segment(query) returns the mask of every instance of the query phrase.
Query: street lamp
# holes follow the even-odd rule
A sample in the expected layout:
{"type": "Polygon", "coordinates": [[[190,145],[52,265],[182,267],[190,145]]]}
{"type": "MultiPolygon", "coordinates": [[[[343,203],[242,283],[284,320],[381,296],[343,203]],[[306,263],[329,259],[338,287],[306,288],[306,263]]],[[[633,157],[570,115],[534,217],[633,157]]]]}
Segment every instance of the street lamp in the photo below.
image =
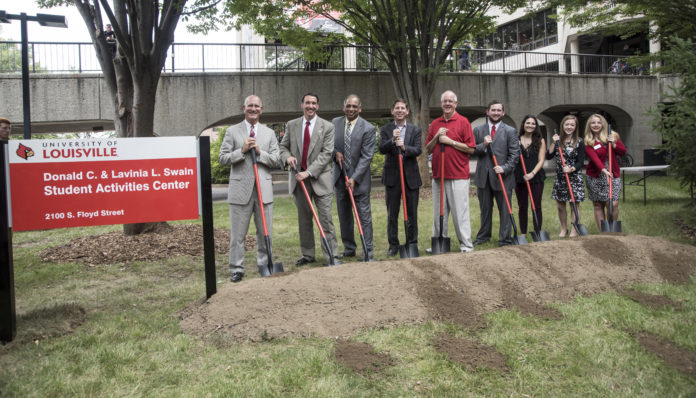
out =
{"type": "Polygon", "coordinates": [[[10,20],[18,20],[21,22],[22,60],[22,77],[23,99],[23,117],[24,139],[31,139],[31,134],[30,97],[29,80],[28,57],[28,44],[27,21],[31,21],[38,22],[41,26],[52,27],[58,27],[67,28],[67,24],[64,16],[58,15],[36,13],[36,16],[29,16],[25,13],[15,14],[7,14],[5,10],[0,10],[0,23],[10,23],[10,20]]]}

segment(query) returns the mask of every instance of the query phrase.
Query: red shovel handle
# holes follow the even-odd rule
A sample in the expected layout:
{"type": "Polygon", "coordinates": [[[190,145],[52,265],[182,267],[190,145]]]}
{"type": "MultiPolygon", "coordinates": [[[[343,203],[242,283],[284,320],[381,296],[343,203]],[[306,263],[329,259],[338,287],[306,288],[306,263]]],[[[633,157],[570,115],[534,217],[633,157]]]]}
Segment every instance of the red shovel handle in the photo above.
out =
{"type": "MultiPolygon", "coordinates": [[[[312,213],[313,217],[321,235],[322,239],[326,239],[325,234],[317,215],[308,192],[304,183],[305,182],[301,180],[297,182],[299,182],[301,186],[308,204],[312,213]]],[[[295,168],[294,170],[297,175],[297,169],[295,168]]]]}
{"type": "Polygon", "coordinates": [[[441,146],[441,159],[440,182],[440,216],[444,215],[443,207],[444,209],[444,195],[445,197],[444,188],[444,181],[445,159],[445,145],[444,142],[441,146]]]}
{"type": "MultiPolygon", "coordinates": [[[[569,191],[571,199],[572,202],[575,203],[575,200],[569,177],[567,173],[563,173],[565,177],[569,191]]],[[[566,164],[564,159],[563,152],[560,146],[560,141],[556,141],[557,150],[558,150],[561,161],[562,167],[565,168],[566,164]]]]}
{"type": "MultiPolygon", "coordinates": [[[[531,206],[533,211],[536,211],[534,201],[531,190],[530,184],[528,180],[525,180],[530,200],[531,206]]],[[[520,162],[522,166],[525,177],[528,174],[526,169],[526,165],[525,165],[523,156],[524,155],[520,154],[520,162]]]]}
{"type": "Polygon", "coordinates": [[[254,171],[255,177],[255,181],[257,192],[259,205],[262,219],[264,236],[268,236],[265,213],[264,204],[261,190],[260,181],[257,162],[255,148],[251,148],[251,153],[254,171]]]}
{"type": "MultiPolygon", "coordinates": [[[[503,181],[503,179],[500,173],[496,173],[499,179],[499,180],[501,187],[506,203],[510,215],[513,215],[513,213],[509,200],[503,181]]],[[[497,168],[498,164],[497,159],[495,155],[493,154],[491,149],[490,155],[491,153],[492,159],[493,157],[494,164],[497,168]]]]}
{"type": "Polygon", "coordinates": [[[404,221],[407,222],[408,220],[408,216],[406,204],[405,187],[404,175],[403,166],[403,154],[401,150],[400,149],[398,158],[399,162],[400,178],[401,185],[401,189],[403,205],[404,221]]]}
{"type": "Polygon", "coordinates": [[[608,177],[609,189],[609,202],[613,202],[613,180],[612,159],[612,152],[613,144],[612,142],[608,142],[608,148],[609,166],[609,170],[610,176],[608,177]]]}
{"type": "Polygon", "coordinates": [[[357,225],[359,230],[359,234],[363,236],[363,231],[358,213],[354,197],[352,188],[349,187],[349,180],[342,167],[342,164],[339,164],[341,170],[344,176],[345,182],[346,187],[349,193],[350,200],[351,200],[352,207],[357,225]]]}

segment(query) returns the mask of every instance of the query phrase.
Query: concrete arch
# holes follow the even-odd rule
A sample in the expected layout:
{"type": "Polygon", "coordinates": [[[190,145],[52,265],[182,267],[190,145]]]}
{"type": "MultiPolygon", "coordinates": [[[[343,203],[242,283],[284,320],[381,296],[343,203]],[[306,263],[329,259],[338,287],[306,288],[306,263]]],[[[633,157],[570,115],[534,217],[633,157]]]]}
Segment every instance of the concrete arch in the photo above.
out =
{"type": "MultiPolygon", "coordinates": [[[[548,125],[554,125],[550,132],[557,128],[561,120],[565,115],[572,114],[579,118],[580,126],[580,135],[584,137],[585,126],[590,116],[595,113],[600,114],[605,117],[613,130],[619,133],[623,142],[632,142],[634,137],[633,127],[634,121],[630,114],[622,108],[608,104],[570,104],[554,106],[546,109],[539,114],[538,118],[548,125]]],[[[627,148],[629,153],[635,158],[636,156],[629,146],[627,148]]]]}

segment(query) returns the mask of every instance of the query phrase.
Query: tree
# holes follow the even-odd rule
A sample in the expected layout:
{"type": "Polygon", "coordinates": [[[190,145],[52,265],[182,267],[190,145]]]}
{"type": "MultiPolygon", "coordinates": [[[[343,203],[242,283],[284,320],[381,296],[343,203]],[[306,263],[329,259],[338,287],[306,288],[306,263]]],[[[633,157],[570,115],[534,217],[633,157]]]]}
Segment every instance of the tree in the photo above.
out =
{"type": "Polygon", "coordinates": [[[696,0],[615,0],[611,1],[599,0],[547,0],[541,3],[543,7],[558,7],[560,17],[565,19],[571,26],[580,27],[589,31],[601,31],[608,34],[613,34],[623,37],[629,37],[647,30],[651,39],[662,40],[675,36],[683,38],[691,38],[696,37],[696,24],[684,22],[696,20],[696,0]]]}
{"type": "MultiPolygon", "coordinates": [[[[155,103],[157,88],[168,50],[172,43],[177,24],[184,11],[187,0],[36,0],[41,7],[49,7],[72,4],[78,9],[88,29],[107,87],[113,98],[114,124],[119,137],[144,137],[153,136],[155,103]],[[111,24],[116,35],[119,49],[114,57],[112,48],[105,39],[104,32],[106,23],[111,24]]],[[[124,224],[124,234],[137,234],[154,230],[165,224],[161,223],[124,224]]],[[[204,0],[194,0],[196,8],[204,6],[209,2],[204,0]]]]}
{"type": "MultiPolygon", "coordinates": [[[[215,19],[207,18],[198,28],[202,30],[211,29],[220,23],[235,26],[246,24],[253,26],[256,32],[267,37],[278,37],[286,44],[301,48],[315,54],[328,44],[340,40],[350,40],[358,44],[369,44],[375,47],[376,56],[385,62],[391,74],[395,95],[407,100],[410,106],[412,121],[423,129],[424,142],[430,120],[430,104],[436,82],[455,44],[475,34],[485,33],[494,28],[493,17],[486,14],[495,6],[511,9],[523,6],[525,2],[518,0],[329,0],[322,1],[307,0],[226,0],[224,12],[215,19]],[[342,26],[352,36],[344,37],[307,31],[295,22],[299,18],[309,18],[320,15],[342,26]],[[237,16],[231,23],[230,16],[237,16]]],[[[427,157],[423,156],[420,160],[420,169],[424,181],[430,181],[427,157]]]]}
{"type": "Polygon", "coordinates": [[[681,79],[680,85],[671,88],[672,93],[665,96],[663,103],[658,103],[656,109],[651,111],[653,118],[652,125],[655,130],[662,134],[663,142],[661,149],[672,157],[669,170],[675,173],[683,186],[696,184],[696,123],[696,44],[691,39],[687,40],[672,38],[669,42],[669,47],[661,53],[661,57],[665,66],[661,69],[665,72],[679,74],[681,79]]]}

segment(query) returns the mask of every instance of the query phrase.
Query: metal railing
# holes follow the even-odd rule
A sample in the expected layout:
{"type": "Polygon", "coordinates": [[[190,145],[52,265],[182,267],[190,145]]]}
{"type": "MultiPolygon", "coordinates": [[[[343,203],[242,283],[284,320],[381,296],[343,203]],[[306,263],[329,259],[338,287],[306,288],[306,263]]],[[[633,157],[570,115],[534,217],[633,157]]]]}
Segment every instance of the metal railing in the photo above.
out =
{"type": "MultiPolygon", "coordinates": [[[[324,70],[357,71],[388,71],[386,65],[374,55],[373,48],[369,46],[351,45],[326,47],[327,57],[325,61],[310,61],[304,58],[300,50],[280,44],[175,43],[170,47],[164,68],[164,72],[234,72],[257,71],[313,71],[324,70]]],[[[647,74],[647,68],[636,65],[624,68],[612,68],[619,57],[612,55],[598,55],[486,49],[469,49],[468,64],[459,61],[464,49],[454,49],[443,66],[444,71],[454,72],[501,73],[532,73],[536,72],[566,74],[612,74],[647,74]]],[[[82,42],[29,42],[29,70],[34,73],[101,73],[93,45],[82,42]]],[[[0,41],[0,73],[21,73],[21,43],[16,41],[0,41]]]]}

